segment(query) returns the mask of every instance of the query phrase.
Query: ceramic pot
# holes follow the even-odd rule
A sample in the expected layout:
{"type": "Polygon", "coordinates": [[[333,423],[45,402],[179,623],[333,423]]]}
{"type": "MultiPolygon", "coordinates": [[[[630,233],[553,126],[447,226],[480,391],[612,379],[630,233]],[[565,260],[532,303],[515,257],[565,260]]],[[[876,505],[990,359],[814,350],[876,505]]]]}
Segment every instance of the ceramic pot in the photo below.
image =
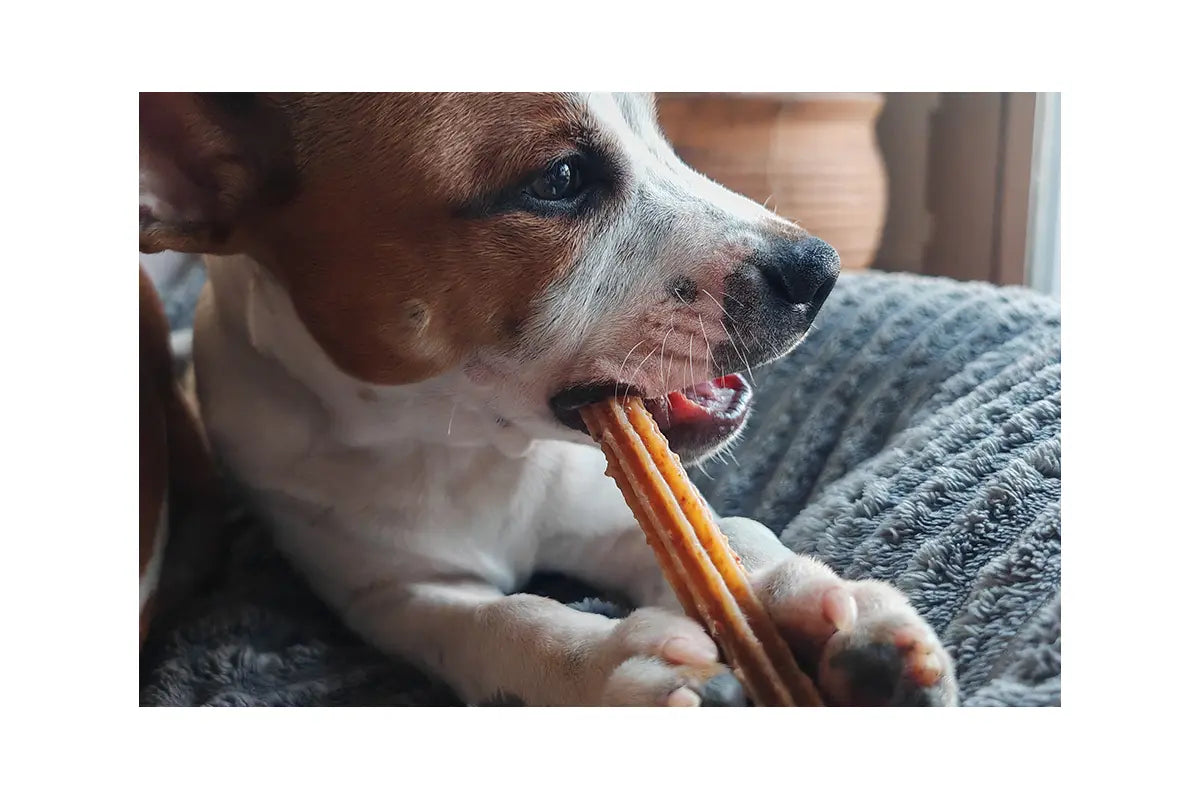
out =
{"type": "Polygon", "coordinates": [[[882,94],[659,93],[658,104],[661,126],[681,158],[696,170],[793,220],[838,249],[844,270],[864,269],[873,261],[883,231],[887,201],[887,177],[874,125],[885,101],[882,94]]]}

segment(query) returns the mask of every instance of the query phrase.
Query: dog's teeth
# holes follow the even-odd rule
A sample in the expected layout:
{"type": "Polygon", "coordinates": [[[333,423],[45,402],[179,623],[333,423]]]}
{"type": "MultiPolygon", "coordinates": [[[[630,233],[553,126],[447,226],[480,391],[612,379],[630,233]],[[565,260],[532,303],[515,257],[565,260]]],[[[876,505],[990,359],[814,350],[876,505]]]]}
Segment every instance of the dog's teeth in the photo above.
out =
{"type": "Polygon", "coordinates": [[[683,707],[693,707],[701,705],[701,698],[697,693],[686,687],[681,687],[671,693],[668,697],[666,703],[667,706],[683,707]]]}

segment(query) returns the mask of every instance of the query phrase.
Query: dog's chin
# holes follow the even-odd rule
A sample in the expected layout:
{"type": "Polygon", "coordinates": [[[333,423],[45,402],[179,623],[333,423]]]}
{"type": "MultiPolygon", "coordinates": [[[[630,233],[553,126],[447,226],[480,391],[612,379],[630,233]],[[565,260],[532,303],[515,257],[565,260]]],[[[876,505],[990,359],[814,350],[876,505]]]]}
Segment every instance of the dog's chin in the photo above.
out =
{"type": "Polygon", "coordinates": [[[556,394],[549,403],[556,418],[566,426],[587,433],[579,411],[582,407],[612,396],[641,396],[646,407],[667,439],[672,450],[686,463],[696,463],[714,454],[736,437],[746,423],[753,391],[739,374],[730,374],[657,397],[648,397],[636,387],[609,382],[573,386],[556,394]]]}

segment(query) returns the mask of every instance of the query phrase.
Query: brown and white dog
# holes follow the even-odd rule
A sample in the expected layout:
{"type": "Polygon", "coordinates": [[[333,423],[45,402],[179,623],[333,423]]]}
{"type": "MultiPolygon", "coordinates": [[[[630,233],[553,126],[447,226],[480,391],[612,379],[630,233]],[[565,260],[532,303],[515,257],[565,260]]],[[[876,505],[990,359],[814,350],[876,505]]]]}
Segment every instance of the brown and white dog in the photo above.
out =
{"type": "Polygon", "coordinates": [[[145,643],[152,621],[192,593],[214,572],[222,545],[219,527],[221,504],[220,484],[198,421],[174,377],[168,321],[154,285],[144,269],[139,271],[139,391],[140,396],[139,455],[140,644],[145,643]]]}
{"type": "MultiPolygon", "coordinates": [[[[274,528],[280,546],[349,625],[383,650],[421,665],[475,704],[503,694],[533,705],[744,703],[710,638],[678,609],[649,549],[573,409],[606,393],[630,391],[645,396],[676,451],[694,461],[726,447],[745,422],[751,391],[734,371],[775,359],[797,346],[837,280],[835,251],[793,224],[698,175],[677,158],[657,127],[652,96],[611,94],[141,95],[141,246],[207,253],[211,280],[197,312],[194,351],[201,411],[215,450],[274,528]],[[639,608],[625,620],[612,620],[519,591],[529,575],[545,569],[626,594],[639,608]]],[[[952,664],[933,633],[897,590],[877,582],[845,582],[812,558],[792,554],[763,525],[724,518],[723,526],[781,626],[831,702],[841,704],[951,704],[957,698],[952,664]]]]}

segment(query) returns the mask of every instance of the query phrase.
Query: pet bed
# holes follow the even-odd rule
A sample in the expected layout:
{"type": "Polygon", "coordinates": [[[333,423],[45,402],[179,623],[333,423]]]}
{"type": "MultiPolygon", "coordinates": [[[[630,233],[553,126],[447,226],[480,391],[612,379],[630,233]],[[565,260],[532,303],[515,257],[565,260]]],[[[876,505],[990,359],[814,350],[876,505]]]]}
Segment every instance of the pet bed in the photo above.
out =
{"type": "MultiPolygon", "coordinates": [[[[1060,365],[1059,304],[1030,291],[871,271],[843,276],[805,343],[787,358],[752,372],[758,398],[746,433],[727,457],[693,470],[695,481],[720,514],[756,517],[776,531],[790,548],[820,556],[848,578],[877,578],[895,583],[933,626],[956,661],[964,706],[1060,704],[1060,365]]],[[[220,531],[230,542],[215,582],[154,628],[142,652],[140,697],[142,705],[456,705],[452,692],[405,664],[385,657],[346,630],[272,548],[267,532],[233,500],[220,531]]],[[[192,306],[200,281],[195,266],[159,283],[176,332],[172,343],[185,355],[192,306]]],[[[626,614],[619,600],[546,575],[528,587],[596,613],[626,614]]]]}

